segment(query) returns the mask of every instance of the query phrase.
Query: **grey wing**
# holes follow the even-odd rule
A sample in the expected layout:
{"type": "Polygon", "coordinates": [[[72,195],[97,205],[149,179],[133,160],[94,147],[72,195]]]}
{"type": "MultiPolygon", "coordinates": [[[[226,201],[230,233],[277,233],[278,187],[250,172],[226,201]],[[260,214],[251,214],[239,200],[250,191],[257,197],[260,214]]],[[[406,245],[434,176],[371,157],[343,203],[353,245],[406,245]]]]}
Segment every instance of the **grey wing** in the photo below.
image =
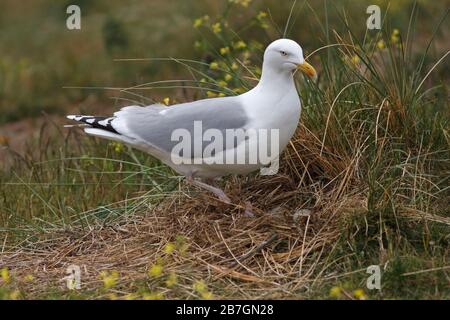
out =
{"type": "Polygon", "coordinates": [[[208,129],[212,129],[216,132],[220,131],[223,141],[223,150],[231,146],[235,146],[242,142],[238,137],[233,137],[234,141],[231,143],[226,143],[226,129],[245,129],[249,119],[241,103],[234,97],[226,97],[211,99],[201,100],[189,103],[185,103],[169,107],[156,106],[142,107],[127,107],[116,113],[111,125],[121,134],[143,142],[166,152],[170,152],[181,141],[173,138],[172,134],[179,128],[190,135],[192,146],[191,158],[193,156],[194,144],[194,140],[200,139],[203,150],[211,141],[203,141],[201,134],[205,133],[208,129]],[[201,128],[199,133],[199,124],[201,128]]]}

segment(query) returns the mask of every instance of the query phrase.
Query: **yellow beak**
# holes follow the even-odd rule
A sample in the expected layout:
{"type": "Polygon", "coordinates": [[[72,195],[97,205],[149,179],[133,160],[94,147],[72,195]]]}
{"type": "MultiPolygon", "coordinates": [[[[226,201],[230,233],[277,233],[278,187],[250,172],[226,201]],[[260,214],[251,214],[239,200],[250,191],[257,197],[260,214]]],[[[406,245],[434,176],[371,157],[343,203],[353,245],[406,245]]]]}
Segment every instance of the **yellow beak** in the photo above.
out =
{"type": "Polygon", "coordinates": [[[308,63],[305,61],[304,63],[297,65],[297,69],[299,70],[311,78],[315,80],[317,77],[317,73],[313,66],[312,66],[308,63]]]}

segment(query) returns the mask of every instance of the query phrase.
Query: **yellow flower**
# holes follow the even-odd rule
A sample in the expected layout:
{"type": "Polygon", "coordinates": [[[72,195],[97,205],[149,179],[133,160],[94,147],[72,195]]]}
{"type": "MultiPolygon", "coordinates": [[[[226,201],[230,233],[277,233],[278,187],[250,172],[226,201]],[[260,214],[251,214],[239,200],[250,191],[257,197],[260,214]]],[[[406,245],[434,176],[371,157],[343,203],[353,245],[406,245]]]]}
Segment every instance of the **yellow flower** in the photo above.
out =
{"type": "Polygon", "coordinates": [[[117,294],[113,293],[110,293],[108,296],[109,300],[117,300],[118,299],[117,294]]]}
{"type": "Polygon", "coordinates": [[[331,288],[330,291],[329,295],[332,297],[337,299],[341,297],[342,295],[342,289],[340,287],[336,286],[335,286],[331,288]]]}
{"type": "Polygon", "coordinates": [[[355,55],[351,58],[352,63],[356,65],[360,63],[360,59],[359,56],[355,55]]]}
{"type": "Polygon", "coordinates": [[[8,268],[5,267],[0,270],[0,275],[4,283],[9,283],[10,281],[10,276],[8,268]]]}
{"type": "Polygon", "coordinates": [[[218,97],[224,97],[227,96],[223,93],[220,93],[219,92],[218,97]]]}
{"type": "Polygon", "coordinates": [[[241,5],[244,7],[248,7],[252,0],[229,0],[230,3],[233,3],[241,5]]]}
{"type": "Polygon", "coordinates": [[[170,254],[174,252],[172,251],[174,251],[176,247],[174,243],[172,242],[170,242],[166,244],[164,248],[164,252],[167,254],[170,254]]]}
{"type": "Polygon", "coordinates": [[[162,265],[158,264],[153,264],[155,265],[152,265],[148,272],[149,276],[154,277],[158,277],[162,274],[163,270],[164,269],[162,265]]]}
{"type": "Polygon", "coordinates": [[[206,292],[207,291],[207,287],[204,281],[202,280],[198,280],[194,283],[193,287],[195,291],[201,294],[206,292]]]}
{"type": "Polygon", "coordinates": [[[233,62],[231,66],[232,71],[233,70],[237,70],[239,68],[237,63],[233,62]]]}
{"type": "Polygon", "coordinates": [[[199,18],[198,18],[194,20],[194,25],[193,23],[194,28],[198,28],[204,24],[205,22],[209,20],[209,16],[207,15],[204,16],[199,18]]]}
{"type": "Polygon", "coordinates": [[[118,142],[113,142],[112,144],[115,152],[117,153],[121,153],[123,152],[123,148],[124,148],[123,144],[122,144],[118,142]]]}
{"type": "Polygon", "coordinates": [[[31,274],[29,274],[25,276],[24,279],[25,282],[32,282],[34,280],[34,276],[31,274]]]}
{"type": "Polygon", "coordinates": [[[166,285],[168,288],[172,287],[177,284],[177,275],[173,272],[171,272],[166,280],[166,285]]]}
{"type": "Polygon", "coordinates": [[[267,17],[267,13],[263,11],[260,11],[257,16],[257,19],[260,20],[266,17],[267,17]]]}
{"type": "Polygon", "coordinates": [[[230,48],[228,47],[224,47],[220,49],[220,53],[221,55],[225,55],[229,53],[230,52],[230,48]]]}
{"type": "Polygon", "coordinates": [[[364,291],[365,290],[359,289],[358,289],[353,292],[354,297],[360,300],[367,300],[367,296],[364,291]]]}
{"type": "Polygon", "coordinates": [[[386,47],[385,44],[384,40],[382,39],[378,41],[377,44],[378,49],[384,49],[386,47]]]}
{"type": "Polygon", "coordinates": [[[114,278],[110,277],[107,277],[103,279],[104,287],[107,289],[109,289],[115,286],[116,282],[114,278]]]}
{"type": "Polygon", "coordinates": [[[217,93],[211,91],[207,91],[206,94],[208,98],[212,98],[217,97],[217,93]]]}
{"type": "Polygon", "coordinates": [[[124,300],[136,300],[137,297],[136,294],[132,293],[128,293],[130,294],[126,294],[124,297],[123,296],[124,300]]]}
{"type": "Polygon", "coordinates": [[[215,70],[217,70],[219,68],[219,64],[216,62],[211,62],[210,65],[210,69],[215,70]]]}
{"type": "Polygon", "coordinates": [[[201,298],[205,300],[212,300],[213,298],[213,294],[211,292],[207,291],[206,291],[202,293],[201,294],[201,298]]]}
{"type": "Polygon", "coordinates": [[[199,19],[195,19],[194,22],[193,26],[194,28],[198,28],[203,25],[203,19],[201,18],[197,18],[199,19]]]}
{"type": "Polygon", "coordinates": [[[230,74],[226,74],[224,78],[226,82],[227,80],[227,82],[230,81],[232,79],[232,75],[230,74]]]}
{"type": "Polygon", "coordinates": [[[244,41],[240,40],[241,41],[238,41],[234,43],[233,44],[233,48],[236,49],[242,49],[247,47],[246,43],[244,41]]]}
{"type": "Polygon", "coordinates": [[[222,31],[221,24],[222,23],[218,22],[212,25],[212,31],[217,34],[218,33],[220,33],[222,31]]]}
{"type": "Polygon", "coordinates": [[[203,280],[199,280],[195,282],[193,286],[194,290],[199,294],[202,299],[206,300],[210,300],[213,298],[213,294],[208,290],[207,286],[203,280]]]}
{"type": "Polygon", "coordinates": [[[9,295],[9,299],[13,300],[17,300],[19,299],[21,294],[19,290],[16,290],[12,291],[9,295]]]}
{"type": "Polygon", "coordinates": [[[391,42],[395,44],[399,42],[400,40],[400,31],[398,29],[394,29],[391,35],[391,42]]]}
{"type": "Polygon", "coordinates": [[[267,13],[263,11],[260,11],[257,16],[258,17],[256,17],[260,24],[260,25],[263,29],[267,29],[269,26],[265,21],[266,16],[267,18],[267,13]]]}
{"type": "Polygon", "coordinates": [[[110,273],[106,271],[102,271],[100,274],[101,278],[102,278],[103,284],[105,289],[109,289],[113,287],[117,284],[117,280],[119,279],[119,274],[117,271],[113,271],[110,273]]]}
{"type": "Polygon", "coordinates": [[[164,295],[161,293],[147,293],[143,294],[143,299],[146,300],[162,300],[164,299],[164,295]]]}
{"type": "Polygon", "coordinates": [[[167,97],[163,99],[163,102],[166,106],[169,105],[170,101],[170,99],[171,98],[167,97]]]}
{"type": "Polygon", "coordinates": [[[221,87],[226,88],[227,86],[228,85],[226,81],[222,80],[221,80],[217,82],[217,85],[221,87]]]}

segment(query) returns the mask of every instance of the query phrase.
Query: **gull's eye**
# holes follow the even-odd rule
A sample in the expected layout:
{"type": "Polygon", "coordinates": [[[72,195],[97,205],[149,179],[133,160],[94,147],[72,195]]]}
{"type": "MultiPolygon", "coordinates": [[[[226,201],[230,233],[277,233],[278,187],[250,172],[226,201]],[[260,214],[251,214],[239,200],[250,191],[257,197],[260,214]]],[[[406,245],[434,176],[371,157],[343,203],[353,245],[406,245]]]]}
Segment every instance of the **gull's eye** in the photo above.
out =
{"type": "Polygon", "coordinates": [[[287,56],[288,54],[288,53],[284,51],[280,51],[280,54],[283,56],[287,56]]]}

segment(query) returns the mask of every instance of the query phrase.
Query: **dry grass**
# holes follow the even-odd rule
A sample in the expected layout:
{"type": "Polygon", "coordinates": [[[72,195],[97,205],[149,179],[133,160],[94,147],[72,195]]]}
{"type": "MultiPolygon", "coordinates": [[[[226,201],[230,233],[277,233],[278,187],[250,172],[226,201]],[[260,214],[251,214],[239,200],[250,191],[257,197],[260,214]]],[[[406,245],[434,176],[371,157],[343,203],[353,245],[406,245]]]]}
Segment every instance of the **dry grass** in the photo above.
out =
{"type": "MultiPolygon", "coordinates": [[[[216,297],[251,298],[278,298],[295,297],[297,292],[307,292],[313,286],[319,284],[328,273],[327,268],[334,262],[327,259],[338,239],[344,216],[360,209],[366,210],[366,200],[363,195],[355,193],[342,196],[342,190],[350,180],[346,176],[327,185],[304,183],[309,178],[304,174],[314,175],[314,168],[326,169],[326,162],[317,163],[320,144],[313,139],[309,145],[304,144],[304,131],[292,144],[285,156],[284,166],[280,175],[269,177],[232,178],[226,182],[225,188],[235,205],[224,205],[208,194],[198,193],[183,185],[179,192],[175,192],[156,206],[142,204],[137,215],[123,217],[114,221],[90,224],[88,228],[72,227],[68,230],[48,229],[43,233],[34,235],[20,244],[2,253],[1,264],[11,269],[18,280],[32,273],[42,285],[29,285],[27,290],[31,296],[37,296],[55,287],[65,288],[64,278],[68,265],[75,264],[81,266],[83,289],[93,290],[101,286],[99,273],[104,270],[117,270],[120,274],[121,286],[126,287],[142,280],[148,280],[147,271],[149,266],[165,255],[164,248],[167,243],[176,241],[176,236],[183,236],[189,246],[185,254],[170,254],[164,265],[166,272],[175,271],[183,283],[176,293],[176,297],[192,297],[192,286],[187,284],[198,279],[207,279],[216,297]],[[247,217],[244,213],[245,201],[249,201],[254,205],[255,217],[247,217]],[[309,148],[311,158],[295,159],[300,152],[293,147],[309,148]],[[307,166],[310,171],[304,171],[300,166],[307,166]]],[[[175,294],[172,290],[161,288],[168,297],[175,294]]]]}
{"type": "MultiPolygon", "coordinates": [[[[216,298],[290,298],[329,297],[330,285],[345,289],[345,298],[353,298],[351,290],[364,287],[364,272],[370,264],[384,267],[382,291],[369,294],[371,298],[447,298],[449,230],[448,199],[448,91],[444,80],[448,78],[443,62],[448,53],[436,54],[411,41],[401,42],[398,29],[368,34],[362,38],[354,35],[344,18],[346,36],[335,33],[335,44],[329,38],[309,59],[321,69],[319,83],[303,82],[299,86],[304,108],[300,128],[282,157],[280,173],[275,176],[230,177],[222,182],[234,205],[223,205],[211,195],[181,183],[175,191],[173,172],[143,154],[83,137],[75,131],[62,132],[57,122],[57,133],[47,135],[42,128],[38,140],[23,157],[16,155],[7,170],[0,172],[0,222],[1,242],[0,267],[8,268],[14,280],[4,288],[0,280],[0,297],[11,298],[9,290],[17,287],[25,299],[56,297],[72,298],[65,285],[66,268],[73,263],[81,267],[82,298],[129,297],[130,292],[140,298],[146,293],[162,293],[163,297],[180,299],[203,298],[195,284],[202,279],[216,298]],[[105,286],[100,276],[103,271],[117,271],[120,276],[115,286],[105,286]],[[245,216],[246,201],[253,204],[255,217],[245,216]],[[177,284],[170,286],[165,282],[170,274],[177,274],[177,284]],[[163,268],[162,275],[147,274],[156,265],[163,268]],[[181,242],[183,244],[168,254],[167,245],[181,242]],[[28,274],[34,275],[34,281],[24,281],[28,274]]],[[[251,61],[233,70],[231,62],[240,62],[246,56],[261,61],[256,43],[224,58],[216,50],[222,47],[234,48],[235,35],[231,29],[217,35],[210,31],[212,21],[201,30],[203,60],[184,64],[192,76],[192,86],[183,84],[169,87],[184,92],[188,89],[210,90],[200,79],[214,83],[232,74],[231,80],[211,94],[245,91],[257,77],[251,61]],[[213,57],[222,69],[212,70],[206,57],[213,57]],[[209,36],[217,37],[217,45],[210,45],[209,36]]],[[[314,32],[314,47],[323,35],[314,32]]],[[[129,98],[147,98],[134,92],[129,98]]],[[[317,30],[328,30],[329,26],[319,26],[317,30]]],[[[226,17],[218,16],[217,21],[225,22],[226,17]]],[[[410,27],[401,34],[409,35],[410,27]]]]}
{"type": "MultiPolygon", "coordinates": [[[[127,202],[133,214],[123,214],[111,219],[87,219],[92,211],[78,214],[78,219],[67,225],[56,224],[40,229],[32,229],[22,241],[11,246],[6,243],[0,256],[0,264],[10,270],[22,292],[31,298],[44,297],[54,290],[64,295],[67,291],[64,279],[68,265],[80,265],[82,272],[82,292],[89,292],[88,298],[129,297],[130,293],[138,294],[144,290],[162,293],[165,298],[188,299],[199,298],[192,285],[202,278],[216,298],[272,299],[308,297],[327,283],[332,283],[343,276],[360,271],[339,266],[339,261],[346,259],[346,255],[335,254],[342,234],[348,234],[352,229],[351,220],[356,216],[364,219],[368,211],[368,202],[366,186],[360,176],[359,152],[348,158],[336,155],[329,146],[323,149],[321,141],[302,124],[283,156],[280,173],[274,176],[231,177],[224,181],[224,187],[234,205],[223,204],[209,194],[182,183],[177,191],[170,192],[161,202],[155,202],[147,192],[137,192],[135,200],[127,202]],[[107,290],[103,288],[100,272],[116,270],[120,275],[117,286],[107,290]],[[181,236],[188,247],[184,252],[165,253],[166,244],[177,242],[181,236]],[[155,278],[148,275],[148,270],[154,264],[161,264],[164,269],[163,275],[155,278]],[[164,278],[174,272],[178,278],[177,286],[169,288],[165,285],[164,278]],[[255,218],[244,215],[246,201],[252,203],[255,218]],[[32,282],[23,281],[31,273],[36,279],[32,282]]],[[[434,221],[450,225],[445,217],[422,213],[416,209],[399,206],[397,212],[412,221],[430,223],[434,221]]],[[[378,251],[380,264],[388,261],[388,253],[381,246],[378,251]]]]}

